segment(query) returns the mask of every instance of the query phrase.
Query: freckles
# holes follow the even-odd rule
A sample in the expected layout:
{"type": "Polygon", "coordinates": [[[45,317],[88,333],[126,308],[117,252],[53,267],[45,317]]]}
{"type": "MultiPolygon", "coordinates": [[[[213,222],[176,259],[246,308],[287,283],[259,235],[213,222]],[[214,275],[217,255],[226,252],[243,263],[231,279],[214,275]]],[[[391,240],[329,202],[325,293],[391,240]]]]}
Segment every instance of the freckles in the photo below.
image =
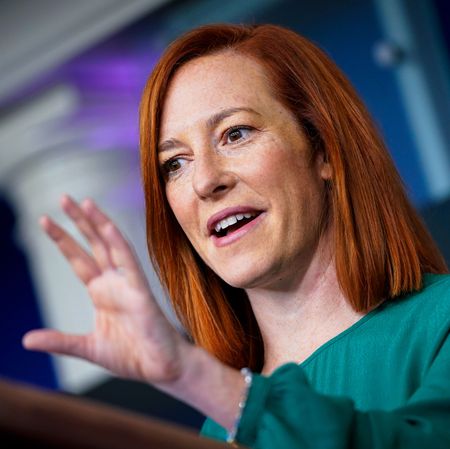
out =
{"type": "Polygon", "coordinates": [[[278,178],[285,175],[286,172],[291,170],[293,166],[297,166],[299,157],[295,155],[296,152],[281,140],[273,137],[268,137],[265,141],[259,144],[255,149],[253,161],[254,172],[260,176],[263,175],[269,179],[274,177],[278,178]]]}
{"type": "MultiPolygon", "coordinates": [[[[184,210],[189,209],[189,204],[188,197],[185,190],[178,184],[172,183],[169,181],[167,185],[165,190],[166,196],[168,203],[178,222],[180,222],[180,219],[184,212],[184,210]]],[[[182,223],[179,224],[182,225],[182,223]]]]}
{"type": "Polygon", "coordinates": [[[191,185],[188,179],[180,179],[170,180],[166,186],[166,197],[170,207],[178,223],[191,242],[193,237],[198,229],[197,217],[195,212],[196,208],[191,185]]]}
{"type": "Polygon", "coordinates": [[[189,194],[192,187],[192,182],[191,177],[188,172],[189,168],[185,168],[183,172],[174,175],[172,179],[167,180],[165,190],[167,198],[171,197],[176,200],[178,198],[183,197],[186,199],[189,194]]]}

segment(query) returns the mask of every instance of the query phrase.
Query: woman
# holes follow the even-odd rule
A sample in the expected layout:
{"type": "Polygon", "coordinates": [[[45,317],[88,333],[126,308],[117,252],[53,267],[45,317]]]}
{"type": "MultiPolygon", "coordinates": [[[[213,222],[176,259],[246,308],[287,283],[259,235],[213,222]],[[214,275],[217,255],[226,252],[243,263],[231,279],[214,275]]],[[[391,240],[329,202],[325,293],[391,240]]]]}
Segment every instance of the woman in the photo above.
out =
{"type": "Polygon", "coordinates": [[[89,255],[49,217],[42,218],[42,226],[61,250],[91,294],[97,314],[95,331],[87,336],[73,336],[50,330],[33,331],[24,337],[26,348],[73,355],[101,364],[118,375],[146,381],[208,415],[202,434],[254,447],[379,448],[448,447],[450,410],[450,281],[444,261],[408,201],[395,168],[366,111],[342,74],[319,49],[298,35],[281,27],[216,25],[199,28],[176,40],[157,64],[145,88],[141,106],[141,145],[149,252],[177,312],[192,339],[189,343],[176,333],[161,314],[129,246],[115,226],[89,199],[80,204],[65,196],[61,205],[89,241],[93,255],[89,255]]]}

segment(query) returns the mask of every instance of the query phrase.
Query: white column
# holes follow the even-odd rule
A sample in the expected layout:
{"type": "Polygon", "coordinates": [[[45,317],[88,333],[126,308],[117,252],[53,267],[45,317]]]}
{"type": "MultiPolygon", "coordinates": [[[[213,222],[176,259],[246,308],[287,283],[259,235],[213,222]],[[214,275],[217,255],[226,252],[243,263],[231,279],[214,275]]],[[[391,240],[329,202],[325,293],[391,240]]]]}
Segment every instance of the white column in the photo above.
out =
{"type": "MultiPolygon", "coordinates": [[[[147,254],[144,213],[137,150],[111,149],[94,150],[88,148],[90,129],[72,129],[65,124],[64,119],[71,116],[78,106],[77,93],[68,86],[61,86],[46,92],[4,116],[0,125],[0,186],[7,193],[17,213],[18,241],[27,254],[34,283],[36,287],[45,326],[73,333],[89,332],[93,322],[93,312],[87,292],[72,272],[67,262],[41,230],[38,224],[39,217],[44,214],[50,215],[82,241],[81,237],[59,208],[59,199],[64,192],[79,200],[89,196],[96,200],[119,225],[135,248],[157,299],[170,319],[178,326],[154,273],[147,254]]],[[[55,357],[55,364],[62,389],[76,393],[85,389],[107,376],[106,372],[88,363],[66,357],[55,357]]]]}

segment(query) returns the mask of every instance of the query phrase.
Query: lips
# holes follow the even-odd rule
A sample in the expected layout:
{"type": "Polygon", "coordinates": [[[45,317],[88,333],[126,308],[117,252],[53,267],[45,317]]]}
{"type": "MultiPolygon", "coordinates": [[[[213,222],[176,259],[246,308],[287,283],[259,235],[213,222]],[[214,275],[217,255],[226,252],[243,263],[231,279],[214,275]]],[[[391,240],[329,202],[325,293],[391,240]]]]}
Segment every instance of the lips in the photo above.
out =
{"type": "Polygon", "coordinates": [[[226,233],[226,229],[239,227],[244,225],[258,216],[263,211],[247,206],[237,206],[224,209],[210,217],[207,223],[207,227],[209,235],[217,235],[223,229],[226,233]]]}

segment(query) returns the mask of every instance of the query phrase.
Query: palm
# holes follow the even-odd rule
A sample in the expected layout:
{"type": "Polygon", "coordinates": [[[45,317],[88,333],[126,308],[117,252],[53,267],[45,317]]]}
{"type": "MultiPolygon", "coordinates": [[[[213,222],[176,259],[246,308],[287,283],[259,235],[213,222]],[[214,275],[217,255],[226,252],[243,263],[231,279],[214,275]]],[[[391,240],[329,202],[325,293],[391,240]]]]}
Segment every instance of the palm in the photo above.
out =
{"type": "Polygon", "coordinates": [[[181,345],[186,344],[167,321],[155,302],[142,272],[130,247],[115,226],[92,202],[86,202],[82,207],[66,196],[63,200],[63,208],[91,244],[92,254],[85,252],[76,241],[54,222],[48,218],[43,218],[42,225],[47,233],[56,243],[81,281],[85,284],[92,299],[95,310],[95,327],[89,335],[70,335],[51,330],[43,330],[33,331],[25,336],[25,345],[31,349],[43,350],[82,357],[106,368],[121,376],[154,382],[163,382],[171,379],[179,374],[179,354],[181,345]]]}
{"type": "Polygon", "coordinates": [[[95,331],[86,338],[87,352],[89,359],[109,369],[122,376],[155,381],[163,378],[165,374],[162,369],[173,360],[177,360],[177,349],[174,339],[174,332],[161,313],[154,304],[146,289],[141,290],[131,286],[121,273],[112,270],[105,273],[91,281],[88,288],[96,308],[95,331]]]}

